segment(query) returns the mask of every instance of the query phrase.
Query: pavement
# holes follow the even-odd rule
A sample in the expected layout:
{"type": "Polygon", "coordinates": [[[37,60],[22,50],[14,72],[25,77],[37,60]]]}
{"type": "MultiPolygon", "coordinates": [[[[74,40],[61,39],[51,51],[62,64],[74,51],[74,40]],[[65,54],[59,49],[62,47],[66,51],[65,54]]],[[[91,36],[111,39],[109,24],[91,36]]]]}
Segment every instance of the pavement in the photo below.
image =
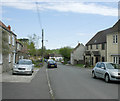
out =
{"type": "Polygon", "coordinates": [[[34,71],[32,75],[12,75],[12,70],[4,73],[2,73],[2,81],[0,82],[23,82],[27,83],[31,82],[31,81],[35,76],[38,71],[39,71],[39,68],[34,68],[34,71]]]}
{"type": "MultiPolygon", "coordinates": [[[[26,82],[28,83],[24,82],[3,82],[2,85],[2,99],[31,99],[31,100],[32,101],[32,99],[37,99],[37,100],[42,99],[51,99],[51,98],[49,90],[48,83],[46,75],[46,68],[45,66],[41,68],[40,67],[39,71],[37,71],[36,75],[32,78],[31,82],[26,82]]],[[[29,80],[29,77],[28,78],[29,80]]]]}

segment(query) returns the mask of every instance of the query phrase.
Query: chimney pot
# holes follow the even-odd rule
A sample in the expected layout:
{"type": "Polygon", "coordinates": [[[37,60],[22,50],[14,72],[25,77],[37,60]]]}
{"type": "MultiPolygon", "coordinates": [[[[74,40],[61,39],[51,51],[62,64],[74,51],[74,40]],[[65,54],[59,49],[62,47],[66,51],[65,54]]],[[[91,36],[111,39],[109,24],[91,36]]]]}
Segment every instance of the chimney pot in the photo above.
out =
{"type": "Polygon", "coordinates": [[[8,28],[11,32],[11,27],[12,26],[8,25],[8,28]]]}

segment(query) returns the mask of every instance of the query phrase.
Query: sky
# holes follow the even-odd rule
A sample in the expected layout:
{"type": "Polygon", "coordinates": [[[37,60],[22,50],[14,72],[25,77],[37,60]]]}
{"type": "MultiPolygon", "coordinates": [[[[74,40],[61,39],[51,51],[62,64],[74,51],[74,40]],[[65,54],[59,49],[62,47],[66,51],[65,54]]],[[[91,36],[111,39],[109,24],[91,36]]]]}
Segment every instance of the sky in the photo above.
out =
{"type": "Polygon", "coordinates": [[[35,34],[40,37],[37,48],[39,48],[42,46],[41,39],[42,34],[41,30],[44,29],[44,44],[47,49],[55,49],[67,46],[69,46],[73,48],[77,46],[78,43],[83,43],[84,45],[98,32],[105,29],[112,27],[118,20],[118,1],[116,0],[105,0],[60,0],[62,1],[54,0],[6,0],[2,0],[0,3],[0,11],[1,19],[0,19],[6,26],[10,25],[12,29],[12,31],[16,34],[18,39],[21,38],[28,38],[28,36],[35,34]]]}

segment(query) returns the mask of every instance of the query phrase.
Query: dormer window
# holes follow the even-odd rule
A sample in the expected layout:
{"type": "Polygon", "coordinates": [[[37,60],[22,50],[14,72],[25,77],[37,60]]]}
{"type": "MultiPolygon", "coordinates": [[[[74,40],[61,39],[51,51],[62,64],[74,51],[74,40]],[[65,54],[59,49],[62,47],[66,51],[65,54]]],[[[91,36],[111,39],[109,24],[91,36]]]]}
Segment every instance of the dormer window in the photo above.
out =
{"type": "Polygon", "coordinates": [[[98,41],[96,40],[93,42],[96,43],[98,41]]]}

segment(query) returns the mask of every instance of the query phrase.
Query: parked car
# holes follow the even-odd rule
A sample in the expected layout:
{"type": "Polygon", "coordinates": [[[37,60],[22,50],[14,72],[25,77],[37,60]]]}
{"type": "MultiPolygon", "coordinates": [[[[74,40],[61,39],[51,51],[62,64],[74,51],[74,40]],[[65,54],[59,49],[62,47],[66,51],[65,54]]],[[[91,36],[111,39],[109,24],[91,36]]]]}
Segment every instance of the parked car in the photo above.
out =
{"type": "Polygon", "coordinates": [[[120,65],[112,63],[106,62],[98,62],[94,68],[93,67],[92,73],[92,77],[95,78],[103,78],[106,82],[115,81],[120,81],[120,65]]]}
{"type": "Polygon", "coordinates": [[[34,64],[32,64],[32,61],[28,59],[22,59],[18,61],[17,64],[16,63],[13,67],[13,71],[12,73],[13,75],[16,74],[28,74],[32,75],[32,74],[34,70],[34,64]]]}
{"type": "Polygon", "coordinates": [[[53,61],[48,61],[47,67],[50,68],[57,68],[57,63],[56,62],[52,60],[53,61]]]}
{"type": "Polygon", "coordinates": [[[62,60],[61,63],[64,63],[64,60],[62,60]]]}
{"type": "Polygon", "coordinates": [[[47,62],[51,61],[55,61],[52,59],[48,59],[47,62]]]}

